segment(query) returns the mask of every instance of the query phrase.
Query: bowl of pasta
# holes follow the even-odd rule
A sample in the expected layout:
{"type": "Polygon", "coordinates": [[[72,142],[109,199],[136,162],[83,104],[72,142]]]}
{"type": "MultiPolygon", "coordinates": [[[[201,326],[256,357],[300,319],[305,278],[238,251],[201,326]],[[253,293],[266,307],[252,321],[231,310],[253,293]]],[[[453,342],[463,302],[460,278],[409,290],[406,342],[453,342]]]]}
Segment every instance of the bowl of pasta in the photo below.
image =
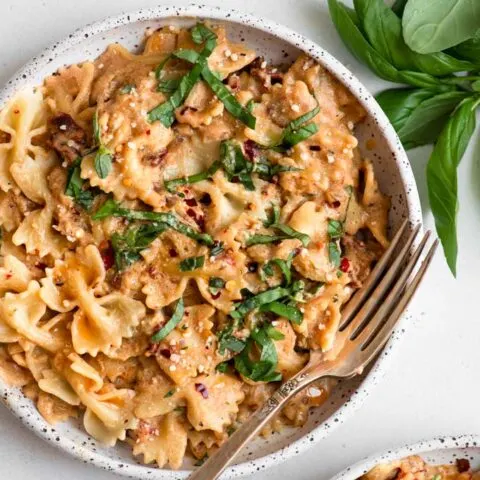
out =
{"type": "Polygon", "coordinates": [[[454,480],[467,480],[479,478],[480,456],[480,437],[476,435],[462,435],[453,437],[441,437],[423,441],[370,456],[336,475],[332,480],[388,480],[394,478],[437,479],[448,478],[454,480]]]}
{"type": "MultiPolygon", "coordinates": [[[[315,44],[287,28],[240,13],[201,6],[161,7],[110,18],[79,30],[29,62],[0,92],[0,221],[2,232],[0,252],[0,388],[5,405],[37,434],[75,456],[100,467],[137,478],[185,478],[194,464],[212,453],[244,419],[265,402],[278,385],[304,366],[312,349],[333,353],[341,310],[388,245],[389,234],[407,217],[413,226],[421,222],[421,211],[411,167],[392,127],[369,93],[344,66],[315,44]]],[[[303,450],[325,436],[363,402],[386,369],[407,321],[406,316],[375,365],[359,378],[346,382],[323,381],[297,396],[227,472],[231,477],[251,474],[303,450]]]]}

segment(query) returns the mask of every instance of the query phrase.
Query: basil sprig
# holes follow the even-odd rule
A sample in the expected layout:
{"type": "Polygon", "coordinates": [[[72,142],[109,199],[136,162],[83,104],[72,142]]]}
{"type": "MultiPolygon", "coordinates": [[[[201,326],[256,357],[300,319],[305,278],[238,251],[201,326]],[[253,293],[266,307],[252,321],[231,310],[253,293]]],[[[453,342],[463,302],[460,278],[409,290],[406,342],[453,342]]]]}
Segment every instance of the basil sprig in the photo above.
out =
{"type": "Polygon", "coordinates": [[[109,174],[111,170],[112,166],[113,154],[106,146],[102,144],[101,136],[101,132],[98,120],[98,110],[96,110],[93,117],[93,127],[94,139],[97,147],[98,147],[95,155],[94,164],[95,170],[97,174],[101,179],[105,179],[109,174]]]}
{"type": "Polygon", "coordinates": [[[81,166],[82,158],[77,158],[72,165],[68,169],[66,186],[65,190],[65,194],[73,198],[76,203],[86,210],[90,210],[97,192],[96,190],[88,186],[89,185],[87,181],[81,178],[81,166]]]}
{"type": "Polygon", "coordinates": [[[204,266],[205,258],[204,256],[198,256],[196,257],[190,257],[185,259],[181,261],[179,265],[179,269],[183,272],[192,271],[196,269],[200,268],[204,266]]]}
{"type": "Polygon", "coordinates": [[[248,339],[245,347],[239,355],[235,356],[234,363],[236,370],[245,377],[256,382],[269,382],[280,381],[282,377],[281,373],[276,372],[278,361],[277,351],[274,343],[268,332],[265,328],[255,328],[248,339]],[[252,350],[255,345],[261,351],[259,361],[252,360],[251,356],[252,350]]]}
{"type": "Polygon", "coordinates": [[[123,233],[116,232],[112,235],[111,240],[112,247],[114,251],[115,264],[118,271],[123,270],[135,262],[141,259],[140,252],[145,249],[162,233],[169,227],[163,223],[151,223],[142,225],[138,227],[131,227],[123,233]]]}
{"type": "Polygon", "coordinates": [[[458,205],[457,182],[457,168],[467,147],[476,125],[476,108],[480,102],[480,96],[469,98],[463,101],[450,118],[438,139],[427,166],[427,181],[430,204],[435,219],[436,229],[442,244],[447,262],[453,274],[456,275],[457,245],[456,226],[458,205]]]}
{"type": "MultiPolygon", "coordinates": [[[[383,0],[354,0],[355,10],[348,8],[337,0],[329,0],[330,14],[339,34],[346,45],[359,61],[367,65],[375,74],[386,80],[415,87],[404,89],[397,88],[380,93],[376,98],[393,124],[403,144],[407,149],[429,144],[436,144],[429,162],[427,181],[429,196],[435,206],[432,210],[434,215],[437,229],[449,267],[454,274],[457,253],[456,230],[457,180],[456,169],[466,148],[464,144],[471,136],[468,125],[470,114],[468,105],[476,105],[480,86],[480,76],[477,72],[480,64],[480,35],[479,22],[480,10],[477,6],[477,2],[450,0],[435,2],[428,0],[396,0],[390,9],[383,0]],[[463,135],[454,142],[451,136],[454,125],[465,123],[463,135]],[[461,71],[468,74],[455,75],[461,71]]],[[[330,243],[330,256],[336,264],[339,251],[330,243]]]]}
{"type": "Polygon", "coordinates": [[[175,327],[179,324],[183,317],[184,313],[184,304],[183,299],[179,299],[176,305],[173,313],[171,317],[167,323],[156,333],[151,337],[151,343],[157,343],[161,341],[168,336],[175,327]]]}
{"type": "Polygon", "coordinates": [[[180,221],[173,213],[167,212],[159,212],[132,210],[121,207],[120,204],[112,199],[108,199],[97,211],[92,217],[93,220],[100,220],[111,216],[124,218],[135,221],[149,221],[158,224],[164,224],[167,228],[171,228],[176,231],[203,244],[210,246],[214,244],[213,238],[208,234],[198,232],[188,225],[180,221]]]}

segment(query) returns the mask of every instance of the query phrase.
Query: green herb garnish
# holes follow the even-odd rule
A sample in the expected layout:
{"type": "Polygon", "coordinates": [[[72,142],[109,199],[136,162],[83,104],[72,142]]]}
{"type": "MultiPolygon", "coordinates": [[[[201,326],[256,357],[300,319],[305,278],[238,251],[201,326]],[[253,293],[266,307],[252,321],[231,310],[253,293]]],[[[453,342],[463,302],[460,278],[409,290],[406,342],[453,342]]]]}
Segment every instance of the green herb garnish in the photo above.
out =
{"type": "Polygon", "coordinates": [[[233,332],[236,327],[236,322],[232,322],[217,334],[218,338],[218,349],[220,354],[223,355],[225,354],[225,350],[229,350],[235,353],[239,353],[244,349],[245,345],[245,341],[234,336],[233,332]]]}
{"type": "Polygon", "coordinates": [[[273,340],[279,341],[284,339],[285,335],[281,332],[273,327],[273,325],[269,324],[265,327],[265,330],[269,338],[273,340]]]}
{"type": "Polygon", "coordinates": [[[203,256],[199,256],[195,257],[190,257],[185,259],[180,262],[179,267],[182,272],[192,271],[199,268],[203,267],[205,261],[205,257],[203,256]]]}
{"type": "Polygon", "coordinates": [[[211,277],[209,280],[208,286],[209,288],[209,292],[213,295],[217,295],[220,290],[225,287],[226,281],[219,277],[211,277]]]}
{"type": "Polygon", "coordinates": [[[164,398],[168,398],[174,395],[176,391],[176,389],[174,388],[170,390],[164,395],[164,398]]]}
{"type": "Polygon", "coordinates": [[[135,87],[133,84],[125,84],[124,86],[119,89],[120,94],[128,94],[132,92],[135,87]]]}
{"type": "Polygon", "coordinates": [[[165,188],[170,192],[175,192],[175,188],[181,185],[189,185],[203,181],[208,179],[212,177],[213,175],[221,166],[220,162],[216,161],[205,171],[197,174],[192,175],[187,177],[170,180],[164,182],[165,188]]]}
{"type": "Polygon", "coordinates": [[[266,244],[284,240],[287,239],[296,239],[300,240],[303,246],[307,247],[310,242],[310,237],[306,234],[297,231],[285,224],[279,223],[272,223],[269,227],[277,230],[281,232],[281,234],[274,235],[260,234],[255,234],[248,238],[245,245],[249,246],[257,244],[266,244]]]}
{"type": "Polygon", "coordinates": [[[215,241],[212,245],[210,249],[210,255],[214,257],[219,255],[220,254],[224,251],[224,246],[223,242],[215,241]]]}
{"type": "Polygon", "coordinates": [[[172,93],[179,87],[180,83],[180,79],[176,79],[161,80],[158,85],[157,90],[163,93],[172,93]]]}
{"type": "Polygon", "coordinates": [[[109,174],[111,170],[112,166],[113,155],[104,145],[100,145],[95,156],[94,164],[95,170],[98,175],[101,179],[105,179],[109,174]]]}
{"type": "Polygon", "coordinates": [[[88,182],[81,178],[81,166],[82,158],[77,158],[72,165],[68,169],[65,193],[68,196],[72,197],[76,203],[86,210],[89,211],[93,203],[96,192],[93,188],[84,188],[88,186],[88,182]]]}
{"type": "Polygon", "coordinates": [[[303,315],[301,311],[296,307],[292,305],[286,304],[276,301],[260,306],[259,310],[262,312],[270,312],[282,317],[286,318],[292,322],[296,324],[301,324],[303,320],[303,315]]]}
{"type": "Polygon", "coordinates": [[[182,320],[184,313],[184,304],[183,299],[178,300],[173,313],[169,321],[156,333],[151,337],[151,342],[156,343],[161,341],[168,336],[171,332],[178,324],[182,320]]]}

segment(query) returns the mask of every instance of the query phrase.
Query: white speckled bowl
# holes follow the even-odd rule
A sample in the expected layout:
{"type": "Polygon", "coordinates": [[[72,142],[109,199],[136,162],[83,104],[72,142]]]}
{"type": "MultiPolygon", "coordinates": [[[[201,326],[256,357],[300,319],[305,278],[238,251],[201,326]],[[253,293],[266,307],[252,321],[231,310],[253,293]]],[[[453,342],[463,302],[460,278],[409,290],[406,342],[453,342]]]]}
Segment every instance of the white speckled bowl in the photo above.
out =
{"type": "Polygon", "coordinates": [[[427,440],[395,449],[391,449],[380,454],[375,454],[366,458],[342,471],[330,480],[355,480],[379,464],[387,463],[404,458],[411,455],[419,455],[428,463],[437,465],[442,464],[453,464],[458,459],[469,459],[472,469],[480,469],[480,435],[460,435],[462,436],[444,437],[439,437],[432,440],[427,440]]]}
{"type": "MultiPolygon", "coordinates": [[[[26,84],[40,84],[43,78],[61,66],[94,58],[110,43],[117,41],[133,49],[137,48],[144,29],[148,26],[156,27],[163,24],[192,25],[197,17],[221,21],[227,24],[229,34],[238,41],[243,41],[255,47],[260,54],[277,63],[292,61],[300,51],[307,52],[346,84],[368,111],[369,117],[357,130],[362,146],[367,139],[375,139],[374,148],[364,152],[373,160],[382,189],[392,197],[391,225],[394,230],[404,218],[409,218],[413,225],[421,223],[421,211],[417,190],[408,159],[391,125],[371,95],[352,73],[319,46],[287,28],[272,22],[234,11],[224,11],[217,8],[196,5],[183,8],[163,7],[141,10],[98,22],[77,31],[65,39],[42,52],[17,73],[0,92],[0,105],[26,84]]],[[[326,436],[357,409],[365,400],[384,373],[409,321],[406,314],[384,351],[369,372],[352,381],[341,383],[327,403],[312,413],[307,423],[300,429],[289,429],[266,440],[257,440],[246,448],[236,464],[227,470],[226,477],[232,478],[255,473],[297,454],[326,436]]],[[[43,438],[82,460],[108,470],[138,479],[177,479],[187,477],[191,464],[186,460],[183,471],[162,470],[141,465],[132,458],[129,448],[124,446],[106,449],[89,437],[78,424],[67,423],[53,427],[45,423],[30,400],[26,399],[18,389],[12,388],[0,381],[0,392],[6,406],[27,426],[43,438]]]]}

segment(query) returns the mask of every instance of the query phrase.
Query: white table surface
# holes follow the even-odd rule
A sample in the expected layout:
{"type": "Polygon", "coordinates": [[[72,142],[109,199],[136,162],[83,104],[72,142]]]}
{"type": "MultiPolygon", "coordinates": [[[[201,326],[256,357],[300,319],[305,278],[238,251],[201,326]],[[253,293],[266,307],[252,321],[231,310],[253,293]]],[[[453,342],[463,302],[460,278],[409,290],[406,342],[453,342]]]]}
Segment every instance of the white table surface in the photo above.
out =
{"type": "MultiPolygon", "coordinates": [[[[480,432],[480,419],[478,403],[480,388],[478,369],[480,362],[480,317],[477,300],[480,296],[480,175],[479,158],[480,136],[475,137],[459,171],[460,204],[459,227],[460,254],[457,281],[452,278],[441,255],[437,257],[421,290],[414,301],[415,318],[389,372],[361,409],[327,439],[314,446],[307,452],[254,477],[266,479],[326,480],[345,467],[374,452],[436,436],[480,432]]],[[[157,4],[159,0],[1,0],[0,29],[0,84],[4,83],[22,64],[45,47],[87,23],[115,14],[157,4]]],[[[4,408],[0,406],[0,477],[9,480],[51,480],[55,478],[74,480],[112,480],[113,475],[81,463],[40,440],[29,431],[4,408]]],[[[376,92],[386,86],[350,55],[340,41],[329,18],[326,0],[203,0],[203,3],[236,8],[283,23],[317,42],[348,66],[370,90],[376,92]]],[[[426,196],[424,171],[429,148],[413,151],[410,156],[419,187],[426,224],[432,226],[432,219],[426,196]]],[[[169,1],[163,4],[188,4],[186,0],[169,1]]]]}

